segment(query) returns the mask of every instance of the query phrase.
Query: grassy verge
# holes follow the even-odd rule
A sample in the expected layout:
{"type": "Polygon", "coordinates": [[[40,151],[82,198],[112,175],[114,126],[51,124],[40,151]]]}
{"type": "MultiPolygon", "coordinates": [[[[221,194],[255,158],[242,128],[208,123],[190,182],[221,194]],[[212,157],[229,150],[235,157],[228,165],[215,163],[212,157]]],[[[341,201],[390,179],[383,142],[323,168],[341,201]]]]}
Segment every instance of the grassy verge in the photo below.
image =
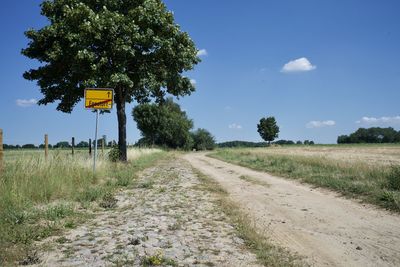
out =
{"type": "Polygon", "coordinates": [[[285,249],[274,245],[262,234],[258,232],[254,223],[234,202],[229,199],[226,191],[216,182],[196,169],[193,169],[194,172],[202,183],[203,189],[213,193],[217,196],[217,203],[219,207],[229,218],[230,221],[234,226],[237,232],[238,236],[244,240],[246,245],[256,256],[260,264],[271,267],[292,266],[306,266],[306,263],[302,261],[301,257],[298,256],[291,253],[285,249]]]}
{"type": "Polygon", "coordinates": [[[295,179],[321,187],[332,189],[346,196],[352,197],[393,211],[400,212],[400,166],[386,166],[365,164],[361,162],[347,162],[318,157],[308,157],[297,155],[276,155],[257,153],[252,152],[248,150],[232,150],[224,149],[212,154],[209,156],[242,166],[288,178],[295,179]]]}
{"type": "Polygon", "coordinates": [[[13,152],[11,160],[6,158],[4,172],[0,174],[0,265],[30,264],[37,263],[38,258],[32,245],[34,242],[59,233],[66,229],[75,227],[90,217],[89,207],[99,206],[105,208],[111,208],[115,205],[114,191],[119,188],[128,186],[134,183],[136,173],[154,164],[160,159],[165,157],[166,153],[159,151],[134,151],[132,159],[126,164],[109,162],[105,157],[99,157],[97,175],[93,175],[91,168],[91,161],[85,153],[77,154],[73,157],[67,153],[54,151],[46,162],[42,154],[21,152],[19,156],[13,152]]]}

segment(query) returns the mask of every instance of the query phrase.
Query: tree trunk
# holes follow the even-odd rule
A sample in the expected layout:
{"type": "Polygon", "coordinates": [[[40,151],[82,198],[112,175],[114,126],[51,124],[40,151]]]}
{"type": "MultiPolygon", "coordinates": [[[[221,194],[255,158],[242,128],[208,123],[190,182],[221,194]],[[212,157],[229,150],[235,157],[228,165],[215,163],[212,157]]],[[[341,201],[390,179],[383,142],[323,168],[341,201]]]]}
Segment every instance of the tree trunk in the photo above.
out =
{"type": "Polygon", "coordinates": [[[118,89],[117,88],[115,97],[117,109],[118,125],[118,145],[120,154],[119,157],[120,161],[125,162],[127,161],[127,153],[126,132],[126,120],[125,103],[126,105],[125,97],[125,93],[123,89],[118,89]]]}

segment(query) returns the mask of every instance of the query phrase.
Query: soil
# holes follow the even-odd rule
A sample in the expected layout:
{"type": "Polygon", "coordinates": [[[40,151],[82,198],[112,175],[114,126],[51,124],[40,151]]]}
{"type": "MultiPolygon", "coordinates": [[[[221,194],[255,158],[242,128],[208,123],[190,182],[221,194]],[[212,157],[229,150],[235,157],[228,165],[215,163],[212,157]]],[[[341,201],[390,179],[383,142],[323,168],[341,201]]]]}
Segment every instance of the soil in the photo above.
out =
{"type": "Polygon", "coordinates": [[[317,188],[252,170],[207,157],[205,153],[191,153],[184,156],[195,168],[219,182],[222,187],[229,193],[231,199],[241,207],[254,221],[257,228],[264,234],[266,238],[270,238],[279,245],[306,257],[306,261],[311,265],[320,266],[400,266],[400,216],[375,207],[359,203],[354,200],[348,199],[328,190],[317,188]]]}

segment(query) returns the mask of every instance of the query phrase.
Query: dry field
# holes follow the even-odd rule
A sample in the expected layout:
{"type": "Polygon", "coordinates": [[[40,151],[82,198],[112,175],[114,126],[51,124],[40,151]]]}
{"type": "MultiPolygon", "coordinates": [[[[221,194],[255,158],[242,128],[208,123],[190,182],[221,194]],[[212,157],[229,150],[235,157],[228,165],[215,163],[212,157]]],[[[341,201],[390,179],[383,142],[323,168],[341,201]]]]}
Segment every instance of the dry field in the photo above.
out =
{"type": "Polygon", "coordinates": [[[400,165],[400,145],[325,145],[327,146],[319,145],[312,146],[278,146],[267,148],[248,149],[253,153],[257,153],[269,155],[285,155],[289,156],[293,155],[298,156],[302,156],[318,158],[323,158],[347,162],[353,162],[357,163],[361,162],[373,165],[400,165]]]}
{"type": "Polygon", "coordinates": [[[362,201],[400,212],[400,145],[327,145],[316,145],[312,146],[276,146],[261,148],[220,149],[210,156],[235,164],[282,177],[293,179],[320,187],[330,189],[349,197],[356,198],[362,201]]]}
{"type": "MultiPolygon", "coordinates": [[[[216,181],[228,192],[230,199],[238,205],[247,214],[247,218],[254,221],[254,227],[264,238],[269,239],[281,246],[306,257],[305,261],[313,266],[400,266],[400,215],[346,198],[332,191],[302,183],[292,180],[249,169],[206,156],[204,153],[192,153],[184,157],[196,168],[216,181]]],[[[241,165],[250,164],[255,161],[254,167],[267,166],[270,162],[263,159],[239,154],[229,154],[228,150],[223,154],[219,154],[232,161],[242,158],[241,165]]],[[[314,178],[333,184],[334,178],[323,171],[334,171],[320,166],[315,171],[320,172],[314,178]]],[[[367,190],[369,186],[363,186],[363,181],[357,183],[350,183],[348,188],[345,183],[336,183],[344,189],[351,189],[351,185],[355,186],[353,190],[360,188],[367,190]]],[[[276,159],[276,164],[284,169],[288,161],[276,159]]],[[[295,168],[302,165],[290,165],[295,168]]]]}

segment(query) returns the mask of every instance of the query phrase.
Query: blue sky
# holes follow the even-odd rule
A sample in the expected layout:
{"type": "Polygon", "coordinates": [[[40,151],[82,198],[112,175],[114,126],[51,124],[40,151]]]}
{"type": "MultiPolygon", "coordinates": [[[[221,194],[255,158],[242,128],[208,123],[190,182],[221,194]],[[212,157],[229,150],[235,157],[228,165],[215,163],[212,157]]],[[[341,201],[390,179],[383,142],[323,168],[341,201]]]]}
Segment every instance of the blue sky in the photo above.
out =
{"type": "MultiPolygon", "coordinates": [[[[283,0],[279,1],[253,0],[248,2],[223,0],[217,1],[205,0],[201,1],[167,0],[166,5],[174,12],[176,21],[194,40],[199,50],[203,50],[202,61],[188,76],[195,80],[197,89],[193,95],[183,98],[179,102],[198,127],[205,128],[212,132],[218,141],[238,140],[261,141],[255,127],[262,116],[275,116],[281,129],[279,139],[303,140],[308,139],[321,143],[335,143],[338,135],[350,133],[360,127],[391,126],[400,131],[400,112],[399,108],[400,90],[400,1],[346,0],[330,1],[310,0],[283,0]]],[[[94,137],[95,115],[79,104],[71,115],[56,111],[56,105],[40,106],[30,104],[42,97],[35,83],[24,80],[21,75],[25,70],[37,66],[35,62],[22,56],[19,51],[26,46],[27,40],[22,33],[30,27],[39,28],[46,24],[46,19],[40,16],[39,0],[2,0],[0,12],[0,28],[2,39],[0,43],[0,83],[1,87],[0,126],[4,131],[4,142],[12,144],[42,143],[43,135],[48,132],[51,143],[75,137],[79,141],[94,137]]],[[[117,123],[115,109],[111,114],[101,115],[99,135],[105,134],[109,140],[117,138],[117,123]]],[[[133,143],[141,136],[130,115],[132,105],[127,110],[128,126],[128,142],[133,143]]]]}

